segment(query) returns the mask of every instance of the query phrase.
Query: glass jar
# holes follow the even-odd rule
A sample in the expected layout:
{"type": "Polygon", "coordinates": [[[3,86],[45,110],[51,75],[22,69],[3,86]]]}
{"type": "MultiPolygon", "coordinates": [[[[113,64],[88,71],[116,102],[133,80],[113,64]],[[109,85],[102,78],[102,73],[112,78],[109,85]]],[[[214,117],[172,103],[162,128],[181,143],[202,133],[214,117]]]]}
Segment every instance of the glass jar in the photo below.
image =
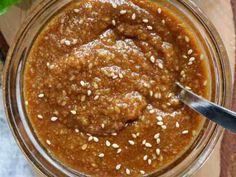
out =
{"type": "MultiPolygon", "coordinates": [[[[25,22],[22,26],[13,44],[10,49],[5,66],[3,81],[3,93],[5,110],[12,132],[22,151],[37,171],[46,176],[86,176],[63,165],[58,161],[50,156],[44,148],[40,144],[31,126],[27,117],[24,105],[22,81],[23,81],[24,64],[26,60],[32,44],[43,26],[56,12],[72,0],[43,0],[33,9],[25,22]]],[[[216,30],[209,20],[204,15],[198,7],[191,0],[167,0],[170,4],[170,8],[174,8],[182,14],[185,19],[190,23],[197,32],[197,36],[199,36],[205,49],[209,68],[210,79],[211,85],[209,98],[214,102],[225,107],[230,107],[231,103],[232,87],[231,76],[228,57],[223,44],[216,30]]],[[[164,177],[181,176],[190,176],[196,172],[205,162],[214,148],[223,131],[221,127],[210,121],[206,121],[203,128],[197,138],[185,154],[171,164],[155,173],[148,176],[160,176],[164,177]]]]}

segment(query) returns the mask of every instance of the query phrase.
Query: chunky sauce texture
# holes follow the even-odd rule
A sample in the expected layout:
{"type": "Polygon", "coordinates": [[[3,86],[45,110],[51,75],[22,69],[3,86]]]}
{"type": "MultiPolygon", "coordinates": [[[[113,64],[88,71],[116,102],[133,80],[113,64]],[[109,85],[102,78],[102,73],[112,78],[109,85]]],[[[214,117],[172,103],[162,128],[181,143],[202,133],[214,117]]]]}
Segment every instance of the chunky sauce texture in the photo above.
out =
{"type": "Polygon", "coordinates": [[[203,124],[203,119],[178,101],[175,82],[179,81],[188,88],[203,96],[207,95],[207,78],[204,63],[204,57],[201,53],[194,38],[183,22],[169,12],[168,6],[164,7],[147,0],[81,0],[74,1],[55,15],[46,25],[39,34],[34,43],[25,65],[24,80],[24,97],[29,119],[40,142],[48,151],[54,157],[67,166],[85,174],[104,177],[113,176],[137,176],[154,172],[168,165],[182,155],[190,146],[197,135],[203,124]]]}

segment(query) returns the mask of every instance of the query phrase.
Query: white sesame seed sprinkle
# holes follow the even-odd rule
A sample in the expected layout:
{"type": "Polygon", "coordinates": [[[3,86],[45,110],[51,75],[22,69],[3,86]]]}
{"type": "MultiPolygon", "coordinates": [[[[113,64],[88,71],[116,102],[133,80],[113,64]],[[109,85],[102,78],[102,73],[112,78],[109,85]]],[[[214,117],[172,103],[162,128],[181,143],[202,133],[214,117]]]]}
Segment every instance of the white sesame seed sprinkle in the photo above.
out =
{"type": "Polygon", "coordinates": [[[193,62],[195,59],[195,57],[191,57],[189,60],[189,62],[193,62]]]}
{"type": "Polygon", "coordinates": [[[129,175],[131,174],[131,172],[127,167],[126,169],[126,174],[129,175]]]}
{"type": "Polygon", "coordinates": [[[182,130],[182,134],[188,134],[190,132],[188,130],[184,130],[183,132],[182,130]]]}
{"type": "Polygon", "coordinates": [[[51,145],[51,141],[50,140],[46,140],[46,143],[49,145],[51,145]]]}
{"type": "Polygon", "coordinates": [[[122,15],[127,13],[127,11],[126,10],[122,10],[121,9],[120,14],[122,14],[122,15]]]}
{"type": "Polygon", "coordinates": [[[143,19],[143,20],[144,23],[148,23],[149,22],[148,19],[143,19]]]}
{"type": "Polygon", "coordinates": [[[179,122],[176,122],[176,126],[175,124],[176,128],[179,128],[180,127],[179,122]]]}
{"type": "Polygon", "coordinates": [[[39,119],[43,119],[43,116],[40,114],[39,114],[37,116],[39,119]]]}
{"type": "Polygon", "coordinates": [[[191,50],[190,48],[187,53],[189,55],[191,55],[193,52],[192,48],[191,50]]]}
{"type": "Polygon", "coordinates": [[[163,18],[162,21],[161,21],[164,26],[166,22],[163,18]]]}
{"type": "Polygon", "coordinates": [[[156,154],[159,156],[161,151],[160,150],[158,147],[156,150],[156,154]]]}
{"type": "Polygon", "coordinates": [[[143,145],[146,144],[146,140],[143,140],[142,143],[143,145]]]}
{"type": "Polygon", "coordinates": [[[86,85],[84,81],[82,81],[84,80],[80,81],[81,86],[85,86],[86,85]]]}
{"type": "Polygon", "coordinates": [[[154,63],[156,62],[154,61],[156,61],[154,56],[151,56],[150,59],[151,62],[154,63]]]}
{"type": "Polygon", "coordinates": [[[116,149],[120,148],[119,147],[119,145],[114,143],[113,145],[112,143],[112,147],[116,149]]]}
{"type": "Polygon", "coordinates": [[[135,140],[137,137],[137,135],[133,133],[132,136],[135,140]]]}
{"type": "Polygon", "coordinates": [[[77,127],[75,130],[76,133],[79,133],[79,129],[77,127]]]}
{"type": "Polygon", "coordinates": [[[161,122],[157,122],[157,125],[161,126],[165,124],[164,123],[160,121],[161,122]]]}
{"type": "Polygon", "coordinates": [[[98,100],[100,96],[98,95],[97,94],[94,98],[94,100],[98,100]]]}
{"type": "Polygon", "coordinates": [[[45,95],[42,93],[38,95],[39,98],[43,98],[45,95]]]}
{"type": "Polygon", "coordinates": [[[114,20],[112,20],[112,25],[115,26],[116,25],[116,21],[114,20]]]}
{"type": "Polygon", "coordinates": [[[94,142],[99,142],[99,139],[97,137],[93,137],[94,142]]]}
{"type": "Polygon", "coordinates": [[[86,150],[88,146],[87,144],[83,144],[81,148],[82,150],[86,150]]]}
{"type": "Polygon", "coordinates": [[[92,92],[91,90],[88,90],[87,93],[88,96],[91,96],[92,92]]]}
{"type": "Polygon", "coordinates": [[[103,158],[105,156],[104,153],[100,153],[98,156],[98,157],[103,158]]]}
{"type": "Polygon", "coordinates": [[[122,150],[120,148],[118,149],[117,150],[117,154],[121,153],[122,150]]]}
{"type": "Polygon", "coordinates": [[[135,142],[132,140],[130,140],[127,142],[131,145],[135,145],[135,142]]]}
{"type": "Polygon", "coordinates": [[[145,173],[145,171],[141,170],[140,171],[140,172],[143,176],[145,173]]]}
{"type": "Polygon", "coordinates": [[[117,4],[113,3],[112,2],[112,6],[113,8],[117,8],[117,4]]]}
{"type": "Polygon", "coordinates": [[[110,147],[111,145],[110,141],[106,140],[105,144],[106,144],[107,147],[110,147]]]}
{"type": "Polygon", "coordinates": [[[150,159],[148,159],[148,164],[151,165],[152,164],[152,160],[150,159]]]}
{"type": "Polygon", "coordinates": [[[158,116],[155,118],[159,121],[163,121],[163,118],[160,116],[158,116]]]}
{"type": "Polygon", "coordinates": [[[163,129],[167,129],[167,126],[166,125],[162,125],[161,128],[163,129]]]}
{"type": "Polygon", "coordinates": [[[55,122],[55,121],[59,119],[56,117],[51,117],[51,121],[55,122]]]}
{"type": "Polygon", "coordinates": [[[159,68],[162,69],[164,68],[163,64],[159,62],[158,65],[159,68]]]}
{"type": "Polygon", "coordinates": [[[154,28],[151,26],[147,26],[148,31],[149,30],[152,30],[154,28]]]}
{"type": "Polygon", "coordinates": [[[119,73],[118,75],[121,80],[123,77],[124,77],[122,73],[119,73]]]}
{"type": "Polygon", "coordinates": [[[133,19],[131,20],[135,20],[136,19],[136,15],[137,14],[133,13],[131,18],[133,19]]]}
{"type": "Polygon", "coordinates": [[[156,110],[152,109],[149,111],[151,114],[155,113],[155,111],[156,110]]]}
{"type": "Polygon", "coordinates": [[[145,143],[145,147],[151,148],[153,146],[149,143],[145,143]]]}
{"type": "Polygon", "coordinates": [[[160,137],[160,133],[157,133],[154,135],[154,139],[158,139],[160,137]]]}
{"type": "Polygon", "coordinates": [[[77,112],[74,110],[69,111],[74,115],[76,115],[77,112]]]}
{"type": "Polygon", "coordinates": [[[189,43],[190,41],[189,37],[187,36],[184,37],[185,41],[185,42],[189,43]]]}
{"type": "Polygon", "coordinates": [[[119,165],[116,165],[115,169],[118,170],[121,168],[121,164],[117,164],[119,165]]]}
{"type": "Polygon", "coordinates": [[[92,141],[93,139],[92,135],[91,137],[90,135],[88,138],[88,141],[92,141]]]}
{"type": "Polygon", "coordinates": [[[148,155],[144,155],[143,159],[145,162],[148,158],[148,155]]]}
{"type": "Polygon", "coordinates": [[[106,128],[105,127],[105,124],[103,122],[101,125],[102,129],[106,128]]]}
{"type": "Polygon", "coordinates": [[[71,41],[67,40],[65,40],[64,43],[66,46],[70,46],[71,45],[71,41]]]}
{"type": "Polygon", "coordinates": [[[157,10],[159,15],[160,13],[161,15],[162,10],[163,9],[159,8],[157,10]]]}
{"type": "Polygon", "coordinates": [[[149,94],[152,98],[153,95],[153,91],[150,91],[149,94]]]}
{"type": "Polygon", "coordinates": [[[117,133],[113,132],[115,133],[112,133],[113,136],[117,136],[117,133]]]}
{"type": "Polygon", "coordinates": [[[74,12],[77,13],[79,12],[79,9],[74,9],[74,12]]]}
{"type": "Polygon", "coordinates": [[[156,141],[157,144],[160,144],[160,140],[161,142],[160,138],[157,138],[156,141]]]}

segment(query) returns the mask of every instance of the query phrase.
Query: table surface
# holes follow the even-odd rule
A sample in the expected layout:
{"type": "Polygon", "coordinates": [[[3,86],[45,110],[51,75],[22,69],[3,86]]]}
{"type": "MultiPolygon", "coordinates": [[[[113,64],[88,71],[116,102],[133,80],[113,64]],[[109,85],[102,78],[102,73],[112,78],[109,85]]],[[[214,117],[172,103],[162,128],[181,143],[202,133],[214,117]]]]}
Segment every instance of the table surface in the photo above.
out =
{"type": "MultiPolygon", "coordinates": [[[[233,19],[232,6],[236,14],[236,0],[206,0],[194,0],[213,22],[220,34],[223,40],[227,50],[230,60],[232,73],[235,73],[235,76],[231,75],[236,79],[236,73],[234,69],[235,63],[235,34],[234,21],[233,19]]],[[[19,150],[9,130],[4,114],[2,102],[0,102],[0,171],[0,177],[31,177],[35,176],[35,175],[19,150]]],[[[210,158],[197,174],[196,173],[195,177],[204,177],[208,176],[213,177],[236,177],[236,135],[226,132],[224,135],[222,142],[220,141],[212,154],[210,158]]],[[[23,0],[29,3],[19,4],[21,5],[12,7],[8,13],[0,17],[0,31],[3,32],[8,44],[11,44],[18,28],[22,21],[25,17],[25,13],[22,13],[22,9],[28,9],[31,0],[23,0]]],[[[236,91],[235,93],[233,109],[236,111],[236,91]]],[[[3,43],[2,36],[0,34],[0,48],[3,43]]],[[[0,93],[0,98],[2,97],[2,93],[0,93]]]]}

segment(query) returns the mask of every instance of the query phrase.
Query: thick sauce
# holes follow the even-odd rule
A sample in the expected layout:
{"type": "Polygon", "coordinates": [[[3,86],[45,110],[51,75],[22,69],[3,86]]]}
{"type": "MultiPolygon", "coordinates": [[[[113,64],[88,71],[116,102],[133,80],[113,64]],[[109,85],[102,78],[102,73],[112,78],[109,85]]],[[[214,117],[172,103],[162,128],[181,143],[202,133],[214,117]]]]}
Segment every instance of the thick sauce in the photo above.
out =
{"type": "Polygon", "coordinates": [[[147,0],[122,0],[118,1],[106,0],[81,0],[72,3],[61,11],[42,29],[34,43],[27,61],[24,76],[24,93],[28,116],[39,140],[49,153],[64,164],[80,172],[90,175],[103,177],[108,176],[137,176],[150,173],[159,170],[177,159],[189,148],[202,126],[203,120],[196,114],[178,101],[176,97],[177,91],[175,82],[179,81],[195,92],[203,96],[207,95],[207,78],[202,55],[194,39],[184,23],[172,15],[168,10],[168,6],[164,8],[147,0]]]}

